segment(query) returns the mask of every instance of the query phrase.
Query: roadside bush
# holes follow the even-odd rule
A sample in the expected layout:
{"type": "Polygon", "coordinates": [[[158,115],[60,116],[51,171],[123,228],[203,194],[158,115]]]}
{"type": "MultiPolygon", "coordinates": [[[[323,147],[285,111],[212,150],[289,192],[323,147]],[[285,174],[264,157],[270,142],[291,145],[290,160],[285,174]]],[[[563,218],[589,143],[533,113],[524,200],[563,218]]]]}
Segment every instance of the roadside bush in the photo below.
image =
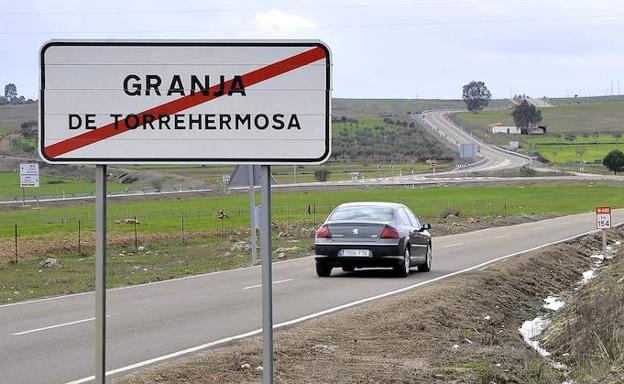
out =
{"type": "Polygon", "coordinates": [[[150,182],[151,185],[156,192],[160,192],[163,186],[163,181],[159,179],[155,179],[150,182]]]}
{"type": "Polygon", "coordinates": [[[11,139],[10,144],[13,149],[16,150],[20,151],[24,153],[34,153],[36,149],[36,148],[35,144],[29,142],[21,139],[11,139]]]}
{"type": "Polygon", "coordinates": [[[520,172],[523,177],[532,177],[536,176],[537,172],[532,168],[529,167],[525,165],[524,165],[520,168],[520,172]]]}
{"type": "Polygon", "coordinates": [[[320,182],[324,182],[328,180],[331,173],[332,172],[327,169],[319,169],[314,172],[314,176],[316,180],[320,182]]]}

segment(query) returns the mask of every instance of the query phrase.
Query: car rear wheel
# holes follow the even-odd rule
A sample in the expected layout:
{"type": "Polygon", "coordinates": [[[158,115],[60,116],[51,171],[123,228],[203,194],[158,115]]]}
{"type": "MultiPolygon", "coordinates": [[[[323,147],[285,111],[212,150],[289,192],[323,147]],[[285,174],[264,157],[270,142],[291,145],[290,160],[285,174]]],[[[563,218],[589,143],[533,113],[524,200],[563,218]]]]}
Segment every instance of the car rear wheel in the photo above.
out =
{"type": "Polygon", "coordinates": [[[397,265],[394,268],[395,272],[401,277],[406,277],[409,275],[410,271],[410,258],[409,243],[406,247],[403,260],[397,265]]]}
{"type": "Polygon", "coordinates": [[[427,272],[431,271],[432,261],[432,251],[431,246],[428,246],[427,251],[426,259],[424,264],[419,266],[418,269],[419,272],[427,272]]]}
{"type": "Polygon", "coordinates": [[[326,263],[320,262],[317,261],[316,266],[316,271],[318,276],[321,277],[329,277],[331,274],[332,267],[328,266],[326,263]]]}

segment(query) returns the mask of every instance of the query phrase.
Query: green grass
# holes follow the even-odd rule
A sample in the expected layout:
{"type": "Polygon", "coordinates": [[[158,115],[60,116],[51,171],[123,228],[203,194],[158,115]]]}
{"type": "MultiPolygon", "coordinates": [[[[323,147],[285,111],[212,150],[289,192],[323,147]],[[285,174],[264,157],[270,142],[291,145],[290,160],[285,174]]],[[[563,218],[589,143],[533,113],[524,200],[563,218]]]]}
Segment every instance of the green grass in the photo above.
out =
{"type": "Polygon", "coordinates": [[[17,131],[17,129],[8,127],[4,127],[0,128],[0,137],[17,131]]]}
{"type": "MultiPolygon", "coordinates": [[[[465,105],[462,99],[447,100],[437,99],[332,99],[332,111],[334,119],[339,119],[343,116],[359,118],[365,116],[371,117],[388,116],[403,116],[408,113],[419,113],[425,110],[438,109],[465,109],[465,105]]],[[[504,108],[510,103],[502,99],[495,99],[490,102],[489,108],[504,108]]]]}
{"type": "Polygon", "coordinates": [[[522,147],[521,151],[527,153],[537,152],[550,161],[561,164],[583,160],[587,162],[601,162],[602,158],[610,151],[614,149],[624,150],[624,139],[621,135],[624,130],[624,101],[608,99],[609,101],[566,104],[551,108],[542,108],[543,122],[548,128],[547,135],[541,136],[527,136],[498,134],[494,135],[489,132],[488,125],[498,123],[505,125],[514,125],[510,110],[486,111],[478,114],[466,113],[458,113],[455,118],[463,126],[487,141],[500,145],[508,145],[509,141],[520,141],[522,147]],[[576,136],[573,141],[566,140],[565,137],[571,135],[576,136]]]}
{"type": "MultiPolygon", "coordinates": [[[[297,167],[295,179],[294,166],[272,166],[271,171],[278,184],[313,182],[317,181],[314,176],[314,171],[320,169],[327,169],[331,172],[328,181],[334,181],[351,180],[351,172],[361,172],[365,178],[373,178],[381,176],[393,176],[411,174],[412,170],[416,173],[427,173],[431,172],[430,166],[424,162],[404,162],[393,165],[392,172],[389,164],[385,162],[380,173],[377,168],[378,162],[349,161],[345,162],[334,161],[319,165],[302,165],[297,167]]],[[[155,171],[162,174],[180,175],[194,178],[208,184],[222,184],[222,175],[234,172],[234,166],[218,166],[182,165],[171,166],[165,165],[142,165],[140,166],[130,166],[124,168],[135,170],[146,170],[155,171]]],[[[438,169],[442,170],[454,166],[451,162],[438,161],[438,169]]]]}
{"type": "MultiPolygon", "coordinates": [[[[144,252],[137,252],[133,247],[110,247],[107,259],[107,284],[108,288],[140,284],[185,276],[249,266],[250,262],[249,250],[233,250],[232,246],[243,238],[236,236],[223,237],[214,236],[208,239],[190,241],[183,244],[179,241],[150,245],[144,252]]],[[[17,263],[0,263],[0,304],[10,303],[32,299],[90,291],[94,290],[94,258],[92,250],[88,250],[80,257],[75,253],[54,255],[61,260],[63,266],[59,268],[40,268],[38,264],[47,256],[29,260],[22,260],[17,263]]],[[[275,247],[289,248],[282,259],[297,257],[310,251],[312,239],[273,239],[275,247]]]]}
{"type": "MultiPolygon", "coordinates": [[[[65,193],[68,198],[74,194],[87,194],[95,192],[95,184],[88,182],[82,182],[70,179],[56,177],[40,176],[40,196],[61,195],[65,193]]],[[[22,199],[22,189],[20,186],[19,173],[0,172],[0,197],[14,197],[18,199],[22,199]]],[[[118,183],[108,182],[109,191],[120,191],[128,186],[118,183]]],[[[26,198],[33,198],[36,196],[37,188],[25,188],[26,198]]]]}
{"type": "MultiPolygon", "coordinates": [[[[468,216],[482,216],[532,214],[565,214],[589,211],[599,205],[605,204],[615,207],[624,207],[624,196],[619,185],[609,184],[601,185],[597,194],[593,192],[599,189],[593,184],[558,183],[554,184],[540,184],[513,187],[503,186],[410,188],[357,190],[353,189],[322,192],[276,192],[273,196],[273,220],[277,222],[296,222],[309,221],[320,223],[332,209],[342,202],[361,201],[386,201],[403,202],[424,218],[438,216],[447,211],[459,211],[468,216]]],[[[225,230],[231,230],[247,227],[249,221],[248,198],[246,194],[203,198],[129,202],[122,203],[113,201],[109,202],[109,232],[114,233],[133,233],[134,225],[115,224],[115,220],[136,217],[140,220],[139,232],[148,234],[163,233],[180,233],[183,213],[186,231],[221,231],[221,221],[214,216],[220,210],[225,210],[231,217],[224,222],[225,230]]],[[[80,205],[0,212],[0,241],[10,242],[14,234],[14,224],[18,224],[20,237],[52,234],[56,235],[76,233],[78,220],[82,222],[83,231],[92,232],[94,228],[93,216],[95,211],[92,203],[80,205]]]]}
{"type": "Polygon", "coordinates": [[[546,101],[555,106],[566,105],[591,104],[596,103],[601,103],[613,101],[619,101],[624,100],[624,96],[600,96],[588,97],[566,98],[550,98],[546,101]]]}
{"type": "Polygon", "coordinates": [[[528,148],[534,148],[534,151],[539,153],[551,162],[560,164],[578,162],[582,160],[588,163],[600,163],[602,160],[610,151],[615,149],[624,150],[624,143],[618,144],[545,144],[537,144],[528,148]]]}
{"type": "MultiPolygon", "coordinates": [[[[147,246],[144,252],[137,252],[132,245],[110,247],[108,261],[108,287],[116,287],[137,284],[249,265],[249,252],[233,246],[238,242],[247,238],[248,228],[247,195],[239,195],[183,200],[167,200],[109,204],[109,231],[111,235],[132,232],[134,226],[113,224],[114,219],[136,215],[140,218],[139,243],[147,246]],[[184,243],[177,239],[181,231],[180,212],[186,212],[185,230],[189,232],[213,232],[198,238],[192,238],[184,243]],[[215,209],[225,209],[233,217],[226,222],[222,237],[220,230],[220,221],[214,217],[215,209]],[[147,236],[151,234],[168,234],[173,236],[160,238],[147,236]]],[[[624,197],[618,184],[585,184],[569,182],[565,183],[516,186],[414,188],[330,191],[326,192],[275,193],[273,201],[273,220],[278,227],[274,230],[274,247],[290,248],[285,253],[285,258],[298,257],[310,253],[312,240],[299,232],[301,227],[314,228],[323,220],[331,209],[341,202],[368,200],[405,202],[424,220],[459,212],[465,216],[483,217],[499,215],[546,214],[569,214],[589,211],[600,205],[624,207],[624,197]]],[[[50,255],[43,247],[35,257],[0,263],[0,303],[8,303],[43,297],[81,292],[93,290],[94,259],[92,246],[86,247],[82,256],[70,249],[52,254],[63,262],[63,268],[40,269],[38,263],[50,255]]],[[[12,222],[20,222],[20,241],[26,241],[33,234],[43,234],[52,242],[74,241],[76,230],[75,220],[83,217],[83,231],[93,233],[93,203],[79,206],[8,212],[0,212],[0,242],[12,243],[12,222]]]]}

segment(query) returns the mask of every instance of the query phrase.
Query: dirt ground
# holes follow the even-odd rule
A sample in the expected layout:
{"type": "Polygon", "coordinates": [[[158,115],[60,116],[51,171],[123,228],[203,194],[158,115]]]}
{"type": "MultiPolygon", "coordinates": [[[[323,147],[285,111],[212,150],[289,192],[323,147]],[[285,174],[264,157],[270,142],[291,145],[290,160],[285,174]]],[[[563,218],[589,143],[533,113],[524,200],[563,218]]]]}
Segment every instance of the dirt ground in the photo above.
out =
{"type": "MultiPolygon", "coordinates": [[[[525,344],[517,330],[523,322],[545,312],[543,299],[547,296],[573,290],[577,286],[583,272],[592,265],[589,255],[601,246],[597,236],[589,236],[574,242],[560,244],[501,262],[483,270],[429,285],[389,298],[376,301],[277,331],[275,335],[275,375],[277,383],[474,383],[563,383],[564,376],[525,344]]],[[[154,383],[256,383],[261,382],[262,346],[260,337],[254,337],[197,355],[179,359],[114,380],[115,383],[133,384],[154,383]]],[[[624,238],[624,230],[615,230],[611,238],[624,238]]]]}

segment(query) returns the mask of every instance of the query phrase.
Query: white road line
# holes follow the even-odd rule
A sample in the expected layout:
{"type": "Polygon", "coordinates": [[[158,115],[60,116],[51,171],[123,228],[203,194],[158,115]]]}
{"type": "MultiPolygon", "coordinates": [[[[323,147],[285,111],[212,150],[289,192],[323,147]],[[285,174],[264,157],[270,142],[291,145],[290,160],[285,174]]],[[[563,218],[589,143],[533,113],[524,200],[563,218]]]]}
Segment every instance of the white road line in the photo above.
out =
{"type": "MultiPolygon", "coordinates": [[[[274,325],[273,329],[277,329],[293,325],[304,321],[336,312],[365,303],[404,292],[458,275],[479,269],[502,260],[568,241],[591,234],[597,233],[600,230],[592,230],[556,241],[544,244],[493,259],[465,269],[447,274],[403,288],[355,301],[312,314],[274,325]]],[[[128,371],[166,360],[220,345],[248,337],[261,334],[262,329],[257,329],[246,333],[228,337],[218,340],[165,355],[146,360],[130,365],[107,371],[105,375],[108,376],[128,371]]],[[[94,375],[66,383],[67,384],[81,384],[94,380],[94,375]]],[[[613,226],[618,227],[624,225],[624,221],[613,226]]]]}
{"type": "Polygon", "coordinates": [[[95,316],[90,318],[84,319],[65,323],[49,326],[30,330],[14,333],[10,334],[14,336],[19,336],[28,334],[47,330],[72,325],[83,323],[95,320],[95,316]]]}
{"type": "MultiPolygon", "coordinates": [[[[257,288],[259,288],[263,285],[261,284],[257,285],[255,285],[242,288],[243,290],[247,290],[257,288]]],[[[292,279],[284,279],[286,280],[273,281],[273,284],[278,284],[287,282],[292,281],[294,280],[292,279]]]]}
{"type": "Polygon", "coordinates": [[[442,246],[442,248],[447,248],[460,246],[464,244],[465,243],[452,243],[454,244],[450,244],[442,246]]]}

